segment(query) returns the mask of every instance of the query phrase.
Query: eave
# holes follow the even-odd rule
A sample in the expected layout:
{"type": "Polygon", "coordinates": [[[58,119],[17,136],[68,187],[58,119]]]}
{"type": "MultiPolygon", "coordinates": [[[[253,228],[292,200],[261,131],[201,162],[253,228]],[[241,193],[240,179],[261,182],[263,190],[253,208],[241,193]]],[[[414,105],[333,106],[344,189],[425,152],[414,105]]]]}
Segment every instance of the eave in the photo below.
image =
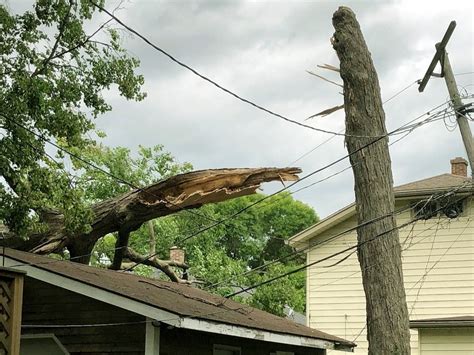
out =
{"type": "Polygon", "coordinates": [[[26,276],[82,295],[143,316],[155,323],[163,323],[173,327],[207,332],[270,342],[321,349],[332,349],[352,352],[356,345],[350,342],[344,343],[298,335],[268,331],[231,324],[216,322],[196,317],[184,316],[129,298],[117,293],[67,277],[56,272],[43,269],[39,266],[31,265],[13,257],[4,255],[1,263],[6,267],[11,267],[15,270],[26,272],[26,276]]]}

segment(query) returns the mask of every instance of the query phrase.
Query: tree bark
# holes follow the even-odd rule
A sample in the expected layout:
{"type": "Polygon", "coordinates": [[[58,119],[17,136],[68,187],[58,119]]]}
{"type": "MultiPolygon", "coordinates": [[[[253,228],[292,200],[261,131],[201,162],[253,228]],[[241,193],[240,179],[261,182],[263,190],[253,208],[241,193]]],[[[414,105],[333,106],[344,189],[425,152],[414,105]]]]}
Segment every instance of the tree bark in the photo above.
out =
{"type": "MultiPolygon", "coordinates": [[[[137,260],[142,256],[127,250],[129,233],[135,231],[144,223],[153,219],[175,213],[185,209],[197,208],[205,204],[219,202],[238,197],[255,193],[262,183],[272,181],[290,181],[299,179],[297,175],[301,170],[297,168],[249,168],[247,169],[214,169],[198,171],[178,175],[141,189],[131,191],[120,196],[100,202],[91,207],[94,215],[90,232],[83,234],[69,234],[66,230],[64,224],[64,215],[59,211],[44,211],[41,215],[42,220],[48,227],[45,233],[32,235],[25,239],[2,230],[3,239],[0,239],[0,245],[16,249],[42,254],[58,253],[67,248],[75,262],[88,263],[95,243],[102,237],[109,233],[119,232],[119,237],[117,242],[116,259],[113,263],[113,268],[120,269],[123,257],[130,256],[134,257],[133,261],[137,260]]],[[[164,272],[168,273],[169,265],[164,261],[164,272]]],[[[161,261],[157,259],[153,266],[159,267],[161,261]]]]}
{"type": "Polygon", "coordinates": [[[354,173],[358,223],[361,224],[383,215],[391,216],[358,228],[358,257],[362,273],[363,285],[366,297],[367,329],[370,355],[410,354],[409,323],[404,286],[399,238],[394,215],[394,201],[392,171],[387,138],[376,140],[380,136],[386,135],[385,116],[382,106],[378,77],[358,23],[353,12],[348,7],[341,7],[334,13],[333,22],[335,29],[333,45],[340,60],[340,74],[344,84],[344,105],[346,117],[346,143],[354,173]],[[360,149],[375,140],[376,142],[365,148],[360,149]],[[369,267],[376,264],[377,268],[369,267]]]}

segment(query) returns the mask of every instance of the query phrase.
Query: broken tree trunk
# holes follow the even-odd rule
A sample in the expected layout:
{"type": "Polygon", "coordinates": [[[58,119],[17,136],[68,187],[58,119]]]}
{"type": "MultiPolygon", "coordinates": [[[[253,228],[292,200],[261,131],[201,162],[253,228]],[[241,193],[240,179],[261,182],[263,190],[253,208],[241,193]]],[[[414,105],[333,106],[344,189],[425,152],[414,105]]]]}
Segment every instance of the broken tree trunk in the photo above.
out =
{"type": "Polygon", "coordinates": [[[333,22],[335,29],[333,45],[340,60],[340,74],[344,83],[344,105],[346,117],[346,143],[354,173],[356,202],[359,227],[357,231],[359,247],[358,254],[366,300],[367,322],[367,334],[370,355],[393,354],[409,355],[410,351],[408,314],[404,287],[399,238],[394,215],[394,199],[391,166],[387,137],[377,140],[377,137],[386,135],[385,116],[383,111],[378,78],[369,52],[354,13],[348,7],[341,7],[334,13],[333,22]],[[385,215],[390,216],[365,225],[364,223],[385,215]],[[374,141],[377,141],[366,148],[362,148],[374,141]],[[369,267],[377,264],[377,268],[369,267]]]}
{"type": "MultiPolygon", "coordinates": [[[[43,254],[47,254],[60,252],[65,248],[69,250],[72,259],[77,262],[88,263],[94,246],[99,239],[109,233],[119,232],[118,247],[113,263],[113,268],[120,269],[123,257],[127,257],[135,262],[147,258],[138,254],[128,248],[128,241],[129,233],[135,231],[144,223],[152,219],[172,214],[185,209],[197,208],[205,204],[219,202],[246,195],[253,194],[264,182],[275,181],[293,181],[298,179],[297,174],[302,171],[297,168],[249,168],[247,169],[216,169],[197,171],[178,175],[143,188],[131,191],[120,196],[100,202],[91,206],[94,217],[91,226],[90,232],[83,234],[68,235],[64,225],[64,216],[58,211],[50,211],[42,215],[43,221],[49,228],[45,233],[33,235],[26,239],[4,232],[3,237],[0,241],[1,246],[43,254]]],[[[172,278],[170,270],[171,266],[186,268],[186,266],[175,265],[165,260],[152,258],[148,264],[159,268],[172,278]]]]}

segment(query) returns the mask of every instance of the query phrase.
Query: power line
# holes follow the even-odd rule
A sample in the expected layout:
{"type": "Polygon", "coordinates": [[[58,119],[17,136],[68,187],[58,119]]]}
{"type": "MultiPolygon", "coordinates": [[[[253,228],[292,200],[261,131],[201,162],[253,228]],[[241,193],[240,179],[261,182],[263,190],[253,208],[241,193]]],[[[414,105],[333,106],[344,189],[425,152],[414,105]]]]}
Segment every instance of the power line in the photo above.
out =
{"type": "MultiPolygon", "coordinates": [[[[252,289],[265,285],[282,278],[293,274],[315,265],[323,262],[343,254],[348,251],[354,250],[387,234],[395,230],[401,229],[423,218],[420,216],[407,222],[383,232],[378,234],[371,238],[365,241],[356,244],[337,252],[308,264],[304,265],[293,270],[266,280],[245,288],[243,290],[232,293],[226,296],[227,298],[235,296],[241,293],[246,292],[252,289]]],[[[436,212],[441,211],[445,206],[437,209],[436,212]]],[[[462,201],[467,198],[463,197],[456,202],[462,201]]]]}
{"type": "MultiPolygon", "coordinates": [[[[42,135],[37,133],[12,119],[0,113],[4,118],[21,127],[42,140],[50,144],[57,149],[63,151],[73,157],[94,168],[119,182],[127,185],[142,191],[149,192],[139,188],[121,178],[117,177],[96,165],[90,162],[70,151],[52,142],[42,135]]],[[[335,164],[349,156],[348,155],[332,163],[307,175],[298,181],[297,181],[275,193],[267,196],[246,207],[232,215],[219,221],[215,221],[215,223],[202,229],[181,241],[182,242],[191,238],[228,220],[244,212],[250,208],[276,194],[286,190],[298,183],[320,171],[321,171],[335,164]]],[[[409,123],[413,122],[423,116],[423,114],[398,129],[386,134],[387,135],[394,134],[399,130],[405,127],[409,123]]],[[[370,146],[384,137],[380,137],[365,146],[370,146]]],[[[140,262],[125,270],[131,270],[138,265],[142,263],[140,262]]],[[[158,254],[156,253],[149,256],[144,260],[148,260],[158,254]]],[[[202,216],[194,211],[186,210],[187,211],[202,216]]],[[[433,108],[436,109],[442,106],[443,104],[433,108]]],[[[41,153],[45,153],[40,150],[37,150],[41,153]]],[[[364,149],[364,146],[359,149],[364,149]]]]}
{"type": "Polygon", "coordinates": [[[421,80],[418,79],[413,82],[393,95],[389,98],[382,102],[382,105],[384,105],[392,100],[410,88],[416,84],[421,80]]]}
{"type": "MultiPolygon", "coordinates": [[[[155,198],[160,199],[164,199],[166,203],[168,203],[176,207],[180,210],[190,213],[215,222],[214,219],[201,213],[184,208],[162,197],[156,195],[151,192],[140,187],[128,181],[113,174],[93,163],[87,160],[65,148],[53,142],[47,138],[31,129],[20,123],[15,120],[8,117],[1,112],[0,115],[10,122],[18,126],[32,134],[44,142],[49,144],[57,149],[66,153],[70,156],[76,159],[109,177],[122,184],[149,195],[155,198]]],[[[31,145],[30,146],[34,149],[41,153],[51,157],[45,152],[31,145]]]]}
{"type": "Polygon", "coordinates": [[[450,245],[431,267],[429,269],[425,269],[425,272],[419,280],[406,291],[410,291],[415,288],[417,284],[421,282],[420,286],[417,293],[415,300],[412,306],[412,311],[411,309],[410,316],[414,309],[424,282],[427,276],[438,264],[444,257],[452,248],[454,245],[465,232],[469,225],[471,221],[470,219],[469,219],[464,227],[463,231],[458,235],[454,241],[452,241],[450,245]]]}
{"type": "MultiPolygon", "coordinates": [[[[458,191],[469,184],[466,183],[449,191],[438,194],[432,194],[428,199],[420,201],[414,205],[405,207],[384,215],[372,219],[340,232],[322,241],[308,244],[307,246],[297,250],[264,264],[259,266],[239,275],[235,275],[234,277],[245,276],[247,275],[281,262],[289,258],[295,257],[303,253],[311,250],[324,244],[326,244],[347,234],[356,230],[361,227],[369,225],[388,217],[395,216],[408,210],[416,208],[424,202],[422,208],[426,206],[431,201],[440,199],[458,191]]],[[[225,284],[229,281],[225,281],[216,283],[209,286],[211,288],[225,284]]],[[[344,259],[338,262],[332,266],[334,266],[344,261],[344,259]]]]}
{"type": "MultiPolygon", "coordinates": [[[[396,134],[400,130],[405,130],[407,125],[426,115],[430,115],[432,110],[431,110],[416,117],[399,128],[387,133],[383,136],[377,137],[372,141],[362,146],[353,152],[345,155],[326,165],[321,168],[317,169],[298,180],[271,194],[264,197],[259,200],[224,218],[197,230],[184,238],[179,240],[177,244],[181,244],[192,238],[205,232],[232,219],[256,205],[288,189],[314,175],[331,167],[375,143],[391,135],[396,134]]],[[[144,260],[126,269],[128,271],[133,270],[133,268],[142,263],[157,255],[156,253],[149,256],[144,260]]],[[[434,111],[447,103],[448,102],[445,102],[433,108],[434,111]]],[[[415,127],[411,128],[411,131],[420,126],[419,124],[415,127]]]]}
{"type": "MultiPolygon", "coordinates": [[[[454,245],[464,233],[471,221],[470,219],[469,219],[466,224],[466,225],[463,230],[450,245],[430,269],[426,271],[424,275],[410,288],[405,292],[407,293],[410,291],[419,283],[421,279],[424,279],[429,272],[434,269],[434,268],[454,245]]],[[[362,334],[366,328],[367,326],[367,322],[362,329],[361,329],[357,335],[351,342],[355,342],[362,334]]],[[[419,291],[414,302],[413,303],[412,308],[410,312],[410,316],[412,312],[418,299],[419,291]]],[[[371,267],[375,266],[377,264],[372,264],[371,267]]],[[[437,222],[437,227],[438,229],[439,225],[437,222]]],[[[433,226],[429,228],[429,229],[433,228],[433,226]]],[[[421,290],[421,286],[420,285],[420,289],[419,292],[421,290]]],[[[428,236],[424,238],[422,239],[424,239],[428,237],[428,236]]],[[[352,277],[355,273],[351,275],[352,277]]],[[[357,273],[360,272],[359,270],[357,273]]]]}
{"type": "MultiPolygon", "coordinates": [[[[145,36],[125,23],[116,16],[100,5],[91,0],[89,0],[92,5],[104,12],[127,30],[138,37],[147,44],[168,58],[175,63],[191,72],[195,75],[213,85],[222,91],[230,95],[239,100],[271,115],[284,120],[290,123],[309,129],[319,132],[339,136],[350,136],[336,132],[318,128],[299,122],[281,114],[277,113],[241,96],[233,91],[225,87],[201,73],[197,70],[186,64],[158,46],[145,36]]],[[[377,138],[375,137],[351,135],[351,137],[360,138],[377,138]]]]}

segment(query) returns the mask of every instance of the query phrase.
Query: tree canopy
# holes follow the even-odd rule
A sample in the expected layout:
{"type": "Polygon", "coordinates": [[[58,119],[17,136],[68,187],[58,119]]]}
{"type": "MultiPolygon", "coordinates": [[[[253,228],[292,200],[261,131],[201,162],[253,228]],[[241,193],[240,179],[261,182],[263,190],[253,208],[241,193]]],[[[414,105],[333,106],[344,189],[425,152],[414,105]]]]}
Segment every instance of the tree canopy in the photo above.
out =
{"type": "MultiPolygon", "coordinates": [[[[2,235],[0,245],[43,254],[60,253],[71,260],[119,269],[140,262],[137,271],[181,282],[180,270],[185,270],[200,287],[222,295],[303,262],[299,257],[264,268],[266,262],[278,259],[292,251],[284,242],[290,236],[317,221],[317,216],[311,208],[297,201],[288,193],[273,196],[251,208],[247,208],[263,198],[262,194],[253,195],[263,182],[296,180],[301,170],[294,168],[215,169],[194,172],[190,163],[179,163],[163,146],[141,147],[136,154],[123,147],[107,147],[99,142],[104,135],[96,130],[95,120],[112,108],[106,99],[108,90],[116,90],[127,100],[143,100],[147,95],[141,90],[145,79],[136,73],[139,61],[122,48],[119,34],[110,20],[97,25],[95,8],[89,0],[36,0],[32,9],[21,14],[13,14],[6,5],[0,5],[0,223],[8,228],[2,235]],[[185,248],[187,256],[186,265],[168,260],[169,248],[174,245],[185,248]],[[221,220],[223,221],[201,233],[195,231],[221,220]],[[243,208],[246,212],[227,220],[243,208]],[[95,23],[96,29],[86,32],[95,23]]],[[[299,274],[282,280],[272,288],[264,287],[242,300],[281,315],[283,305],[288,304],[298,310],[304,309],[304,278],[299,274]]]]}
{"type": "Polygon", "coordinates": [[[63,211],[66,228],[73,232],[86,228],[91,216],[81,197],[81,190],[74,187],[75,183],[65,171],[63,159],[54,159],[51,147],[46,147],[46,139],[69,148],[81,149],[91,142],[86,134],[94,129],[94,119],[113,108],[104,99],[104,91],[116,88],[125,99],[142,100],[146,95],[140,90],[144,80],[142,76],[134,73],[140,61],[129,56],[121,46],[118,34],[106,21],[89,34],[84,31],[84,24],[91,21],[94,14],[94,8],[89,1],[61,0],[52,1],[37,0],[32,10],[21,14],[11,14],[5,5],[0,4],[0,115],[1,138],[0,143],[0,169],[4,181],[0,186],[0,217],[13,232],[24,236],[41,230],[41,215],[46,209],[59,208],[63,211]]]}

